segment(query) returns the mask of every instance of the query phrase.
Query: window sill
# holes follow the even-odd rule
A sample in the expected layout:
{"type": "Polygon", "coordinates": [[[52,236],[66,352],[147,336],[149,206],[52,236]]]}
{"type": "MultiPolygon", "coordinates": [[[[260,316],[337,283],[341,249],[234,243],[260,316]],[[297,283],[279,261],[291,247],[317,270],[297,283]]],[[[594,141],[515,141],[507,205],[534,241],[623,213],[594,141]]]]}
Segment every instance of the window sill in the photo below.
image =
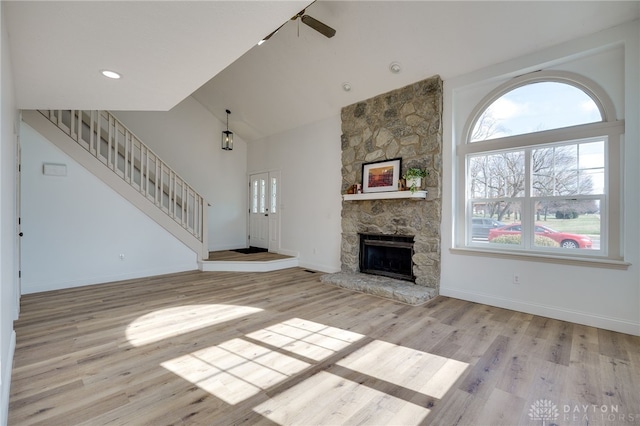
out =
{"type": "Polygon", "coordinates": [[[554,256],[536,253],[518,253],[495,250],[478,249],[477,248],[450,248],[450,253],[454,254],[475,256],[516,260],[558,264],[577,266],[594,267],[610,269],[627,270],[631,263],[620,260],[607,259],[601,258],[591,258],[560,256],[554,256]]]}

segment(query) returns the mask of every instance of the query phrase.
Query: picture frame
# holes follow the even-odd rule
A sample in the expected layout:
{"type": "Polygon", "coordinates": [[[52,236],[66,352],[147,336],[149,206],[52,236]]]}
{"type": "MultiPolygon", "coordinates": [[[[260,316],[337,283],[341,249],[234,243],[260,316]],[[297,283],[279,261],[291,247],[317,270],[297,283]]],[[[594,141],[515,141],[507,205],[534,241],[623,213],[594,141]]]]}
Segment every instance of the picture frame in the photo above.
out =
{"type": "Polygon", "coordinates": [[[397,159],[387,160],[363,164],[362,169],[362,187],[363,193],[384,192],[398,191],[398,182],[400,177],[401,167],[401,158],[395,158],[397,159]]]}

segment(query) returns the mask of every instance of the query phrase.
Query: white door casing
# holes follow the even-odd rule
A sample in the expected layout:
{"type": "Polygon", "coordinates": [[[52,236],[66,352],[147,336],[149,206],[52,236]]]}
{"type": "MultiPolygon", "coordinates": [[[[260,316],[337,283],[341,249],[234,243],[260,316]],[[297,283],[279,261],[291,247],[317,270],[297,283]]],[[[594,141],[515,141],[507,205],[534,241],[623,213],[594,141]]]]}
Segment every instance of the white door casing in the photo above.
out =
{"type": "Polygon", "coordinates": [[[249,245],[253,247],[265,248],[272,252],[278,252],[280,247],[280,228],[279,223],[280,171],[272,171],[270,172],[258,173],[250,175],[249,182],[249,245]]]}
{"type": "Polygon", "coordinates": [[[269,203],[270,207],[269,214],[269,251],[274,252],[279,252],[280,248],[280,206],[279,202],[281,190],[280,189],[280,184],[281,176],[280,171],[269,172],[269,203]]]}

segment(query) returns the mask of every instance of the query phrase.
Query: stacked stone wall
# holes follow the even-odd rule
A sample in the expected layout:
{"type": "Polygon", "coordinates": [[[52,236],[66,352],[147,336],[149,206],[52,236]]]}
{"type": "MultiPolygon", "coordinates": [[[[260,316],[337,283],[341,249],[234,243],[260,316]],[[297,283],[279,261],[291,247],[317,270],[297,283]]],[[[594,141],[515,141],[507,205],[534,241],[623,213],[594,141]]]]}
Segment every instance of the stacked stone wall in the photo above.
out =
{"type": "Polygon", "coordinates": [[[341,113],[342,121],[342,189],[344,194],[353,184],[362,183],[362,166],[366,163],[402,158],[401,176],[408,168],[417,167],[427,169],[429,175],[423,182],[423,188],[428,191],[427,200],[400,199],[380,200],[342,201],[342,239],[341,254],[342,272],[359,272],[359,233],[414,236],[413,272],[416,277],[415,284],[438,289],[440,278],[440,248],[442,149],[442,80],[436,76],[343,108],[341,113]]]}

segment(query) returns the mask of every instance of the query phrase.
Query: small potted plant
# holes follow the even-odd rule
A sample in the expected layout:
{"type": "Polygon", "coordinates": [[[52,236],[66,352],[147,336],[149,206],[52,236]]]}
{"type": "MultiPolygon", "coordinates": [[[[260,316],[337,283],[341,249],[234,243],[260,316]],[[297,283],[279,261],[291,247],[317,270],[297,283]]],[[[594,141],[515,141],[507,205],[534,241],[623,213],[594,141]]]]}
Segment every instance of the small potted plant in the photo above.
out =
{"type": "Polygon", "coordinates": [[[403,176],[406,181],[406,184],[410,191],[413,193],[421,188],[422,182],[422,178],[427,177],[428,173],[425,169],[415,168],[409,168],[403,176]]]}

